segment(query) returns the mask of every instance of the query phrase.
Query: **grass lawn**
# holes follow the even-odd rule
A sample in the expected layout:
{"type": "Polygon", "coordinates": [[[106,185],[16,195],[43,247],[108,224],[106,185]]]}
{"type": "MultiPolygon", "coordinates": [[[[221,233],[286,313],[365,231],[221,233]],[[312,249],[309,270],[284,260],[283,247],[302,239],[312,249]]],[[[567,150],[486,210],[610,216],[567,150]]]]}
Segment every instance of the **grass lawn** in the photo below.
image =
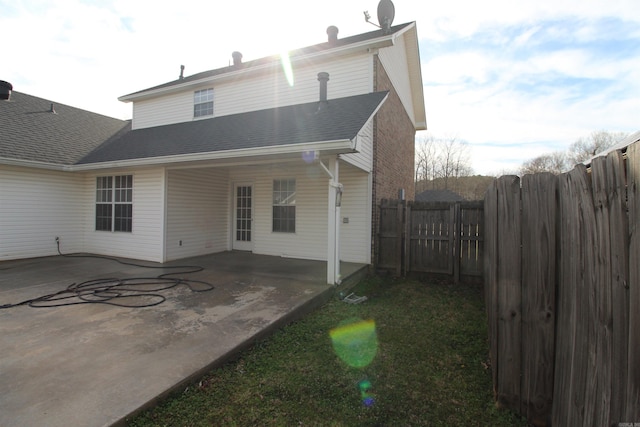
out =
{"type": "Polygon", "coordinates": [[[487,359],[486,321],[481,287],[372,277],[355,286],[354,293],[368,297],[368,301],[355,305],[334,299],[307,317],[284,328],[240,355],[238,359],[215,370],[197,383],[129,422],[129,426],[161,426],[344,425],[523,426],[527,424],[509,412],[496,409],[492,397],[491,375],[487,359]],[[371,355],[371,361],[338,357],[332,338],[347,338],[345,349],[371,355]],[[359,320],[370,321],[358,323],[364,328],[340,326],[359,320]]]}

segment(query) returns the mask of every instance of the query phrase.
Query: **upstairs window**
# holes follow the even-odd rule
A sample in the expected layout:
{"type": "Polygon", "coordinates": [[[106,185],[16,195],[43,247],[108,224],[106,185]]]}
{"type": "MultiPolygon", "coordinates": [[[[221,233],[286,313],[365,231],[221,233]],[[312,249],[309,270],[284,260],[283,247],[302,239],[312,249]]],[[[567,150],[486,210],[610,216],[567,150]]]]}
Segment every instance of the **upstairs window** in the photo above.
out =
{"type": "Polygon", "coordinates": [[[208,89],[200,90],[194,92],[194,118],[199,117],[213,115],[213,88],[208,89]]]}
{"type": "Polygon", "coordinates": [[[280,180],[274,180],[273,185],[273,210],[272,231],[276,232],[295,233],[296,213],[296,183],[295,179],[284,179],[280,180]]]}
{"type": "Polygon", "coordinates": [[[96,205],[95,230],[100,231],[132,232],[132,194],[133,188],[132,183],[133,179],[132,175],[123,175],[121,176],[109,176],[97,177],[96,184],[96,205]]]}

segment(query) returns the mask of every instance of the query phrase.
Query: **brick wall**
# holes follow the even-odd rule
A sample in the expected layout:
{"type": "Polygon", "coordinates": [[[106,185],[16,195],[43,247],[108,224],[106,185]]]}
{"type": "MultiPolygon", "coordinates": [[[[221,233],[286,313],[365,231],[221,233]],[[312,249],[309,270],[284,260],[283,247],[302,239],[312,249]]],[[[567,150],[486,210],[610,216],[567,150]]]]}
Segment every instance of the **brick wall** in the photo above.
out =
{"type": "Polygon", "coordinates": [[[414,182],[415,129],[382,64],[376,55],[374,67],[375,91],[381,91],[390,90],[389,97],[374,119],[373,156],[373,182],[372,259],[375,265],[377,258],[377,241],[379,208],[380,200],[385,199],[397,199],[399,190],[404,188],[406,200],[413,200],[415,191],[414,182]]]}

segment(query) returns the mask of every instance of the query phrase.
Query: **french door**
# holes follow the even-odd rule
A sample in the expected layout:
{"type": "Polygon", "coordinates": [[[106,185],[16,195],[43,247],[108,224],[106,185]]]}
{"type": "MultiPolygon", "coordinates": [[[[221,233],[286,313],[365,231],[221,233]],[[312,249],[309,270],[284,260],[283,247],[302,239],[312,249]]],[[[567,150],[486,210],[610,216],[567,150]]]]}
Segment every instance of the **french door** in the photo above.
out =
{"type": "Polygon", "coordinates": [[[236,184],[234,187],[234,216],[233,247],[234,250],[240,250],[251,251],[253,248],[253,184],[236,184]]]}

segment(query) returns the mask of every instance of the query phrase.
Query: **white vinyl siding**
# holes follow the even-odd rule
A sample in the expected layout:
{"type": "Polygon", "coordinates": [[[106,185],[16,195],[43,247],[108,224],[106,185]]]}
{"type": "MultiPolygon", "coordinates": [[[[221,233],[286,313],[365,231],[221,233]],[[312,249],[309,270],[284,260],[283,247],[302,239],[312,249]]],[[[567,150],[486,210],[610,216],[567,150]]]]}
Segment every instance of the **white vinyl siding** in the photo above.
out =
{"type": "Polygon", "coordinates": [[[402,103],[411,119],[415,121],[415,116],[413,104],[413,95],[411,89],[409,78],[409,70],[404,37],[398,37],[394,46],[380,49],[379,54],[379,58],[402,103]]]}
{"type": "Polygon", "coordinates": [[[340,257],[342,261],[370,264],[371,258],[371,200],[369,186],[370,174],[351,166],[343,165],[340,169],[340,181],[343,186],[343,194],[340,215],[340,257]],[[348,224],[343,221],[348,218],[348,224]]]}
{"type": "MultiPolygon", "coordinates": [[[[163,168],[155,168],[136,171],[119,171],[115,174],[133,174],[133,221],[131,233],[125,233],[94,231],[93,222],[95,218],[95,212],[91,201],[95,200],[95,186],[97,174],[88,176],[85,180],[85,203],[92,207],[85,217],[85,223],[93,224],[86,228],[84,250],[91,253],[152,261],[163,262],[163,244],[165,185],[165,172],[163,168]]],[[[100,177],[109,173],[99,173],[100,177]]]]}
{"type": "Polygon", "coordinates": [[[167,200],[168,198],[167,214],[166,260],[170,260],[224,251],[229,248],[229,229],[230,225],[229,216],[229,188],[228,173],[226,169],[191,169],[187,170],[172,170],[168,172],[167,200]]]}
{"type": "MultiPolygon", "coordinates": [[[[319,85],[317,74],[323,71],[329,73],[328,94],[329,99],[368,93],[372,92],[372,63],[370,54],[343,57],[316,64],[293,63],[294,85],[289,85],[279,64],[267,71],[258,75],[215,84],[215,117],[233,114],[315,101],[319,101],[319,85]]],[[[137,129],[189,121],[193,120],[193,99],[194,87],[179,93],[142,101],[135,101],[133,108],[133,129],[137,129]]],[[[200,89],[204,89],[208,86],[204,84],[200,89]]]]}
{"type": "Polygon", "coordinates": [[[194,95],[192,90],[182,92],[168,95],[152,99],[135,102],[133,106],[132,121],[132,130],[189,121],[193,121],[193,99],[194,95]]]}
{"type": "MultiPolygon", "coordinates": [[[[93,203],[83,198],[83,181],[82,176],[67,173],[6,166],[0,166],[0,260],[6,260],[57,255],[55,236],[60,237],[61,250],[68,253],[82,251],[82,242],[86,213],[92,210],[93,203]]],[[[90,196],[95,197],[95,182],[90,196]]],[[[93,216],[89,222],[92,227],[94,221],[93,216]]]]}
{"type": "Polygon", "coordinates": [[[308,165],[300,166],[292,164],[287,164],[282,166],[237,168],[232,171],[230,178],[233,182],[245,182],[249,181],[254,183],[254,246],[253,253],[271,255],[307,259],[326,260],[327,252],[327,212],[328,178],[325,172],[317,165],[308,165]],[[291,233],[272,232],[273,179],[296,179],[296,233],[291,233]]]}
{"type": "Polygon", "coordinates": [[[369,172],[373,170],[373,119],[371,119],[363,128],[357,137],[356,146],[357,153],[340,155],[340,159],[363,170],[364,171],[369,172]]]}

